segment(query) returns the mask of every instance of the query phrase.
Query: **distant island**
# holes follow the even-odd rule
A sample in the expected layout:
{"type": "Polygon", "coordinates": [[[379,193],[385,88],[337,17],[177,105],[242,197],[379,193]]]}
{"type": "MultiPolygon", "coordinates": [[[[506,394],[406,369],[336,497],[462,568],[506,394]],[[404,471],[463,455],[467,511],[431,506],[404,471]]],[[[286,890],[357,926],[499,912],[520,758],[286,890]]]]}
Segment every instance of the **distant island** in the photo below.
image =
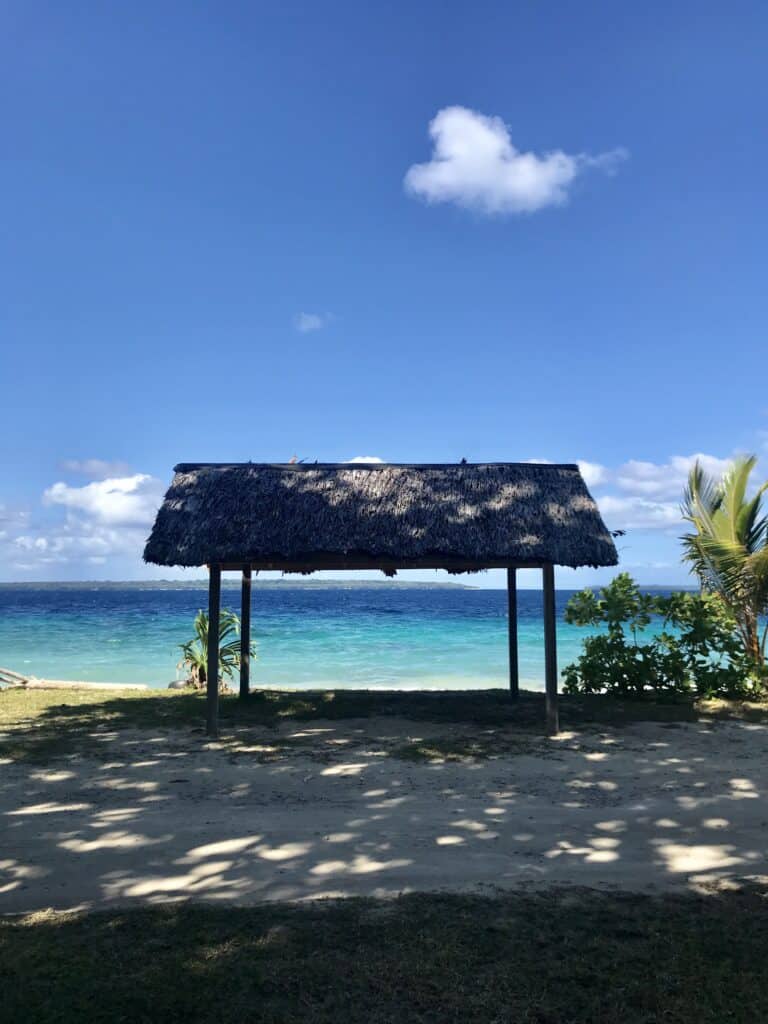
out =
{"type": "MultiPolygon", "coordinates": [[[[252,583],[253,588],[308,589],[383,589],[387,588],[408,589],[479,589],[468,584],[449,581],[438,581],[430,582],[345,579],[335,580],[318,580],[297,578],[261,579],[254,577],[252,583]]],[[[40,589],[63,590],[71,589],[112,590],[199,590],[208,588],[207,576],[198,579],[184,580],[105,581],[28,581],[0,582],[0,589],[40,589]]],[[[222,590],[239,590],[241,585],[240,578],[223,577],[221,582],[222,590]]]]}

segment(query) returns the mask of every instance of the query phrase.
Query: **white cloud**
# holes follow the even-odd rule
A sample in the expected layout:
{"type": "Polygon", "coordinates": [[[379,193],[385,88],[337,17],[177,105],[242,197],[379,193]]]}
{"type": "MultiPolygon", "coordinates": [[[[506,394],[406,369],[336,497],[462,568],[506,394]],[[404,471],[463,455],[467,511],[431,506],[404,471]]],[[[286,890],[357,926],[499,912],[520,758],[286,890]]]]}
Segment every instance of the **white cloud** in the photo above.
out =
{"type": "Polygon", "coordinates": [[[357,456],[345,461],[349,464],[353,464],[357,463],[362,464],[368,464],[372,463],[377,464],[382,464],[385,460],[376,456],[357,456]]]}
{"type": "Polygon", "coordinates": [[[609,529],[641,530],[670,529],[682,525],[678,503],[653,501],[639,496],[627,496],[603,495],[597,499],[600,512],[609,529]]]}
{"type": "Polygon", "coordinates": [[[26,535],[21,535],[14,539],[15,544],[21,551],[46,551],[48,547],[48,542],[46,538],[42,537],[34,537],[26,535]]]}
{"type": "Polygon", "coordinates": [[[531,152],[520,152],[513,144],[507,127],[500,118],[487,116],[462,106],[452,106],[441,109],[429,125],[429,133],[435,145],[430,162],[412,165],[405,175],[404,184],[406,191],[431,203],[450,202],[488,215],[526,213],[565,203],[575,178],[586,169],[595,168],[611,174],[627,155],[626,150],[618,149],[597,155],[571,154],[556,150],[541,155],[531,152]]]}
{"type": "Polygon", "coordinates": [[[132,530],[112,530],[86,523],[69,523],[63,526],[57,525],[46,534],[30,535],[25,534],[14,538],[13,547],[27,558],[33,558],[34,562],[17,563],[17,567],[26,569],[83,560],[98,564],[105,563],[107,556],[120,552],[132,552],[143,536],[132,530]]]}
{"type": "Polygon", "coordinates": [[[616,473],[616,483],[621,490],[653,499],[675,499],[679,502],[682,497],[690,470],[698,459],[707,472],[716,476],[721,476],[731,463],[731,459],[718,457],[701,453],[695,453],[687,456],[672,456],[668,462],[660,464],[645,461],[631,460],[620,466],[616,473]]]}
{"type": "MultiPolygon", "coordinates": [[[[103,565],[115,557],[141,571],[141,555],[146,538],[162,498],[164,487],[160,481],[147,474],[139,473],[88,482],[80,486],[72,486],[60,481],[45,490],[41,502],[64,513],[54,518],[50,514],[29,516],[22,511],[11,513],[0,507],[0,575],[3,565],[14,570],[38,573],[38,579],[51,566],[66,566],[65,572],[69,573],[87,565],[103,565]]],[[[105,465],[82,467],[83,472],[103,471],[105,465]]],[[[131,568],[130,575],[136,574],[136,569],[131,568]]]]}
{"type": "Polygon", "coordinates": [[[602,466],[603,475],[596,485],[610,483],[618,492],[597,495],[597,502],[609,528],[644,530],[666,530],[672,532],[685,526],[680,507],[690,470],[697,461],[713,476],[720,477],[730,466],[733,457],[726,458],[704,453],[671,456],[667,462],[660,463],[638,460],[628,460],[611,473],[602,466]]]}
{"type": "Polygon", "coordinates": [[[293,324],[296,330],[302,333],[306,333],[322,329],[328,325],[331,318],[329,314],[325,314],[301,312],[296,314],[293,320],[293,324]]]}
{"type": "MultiPolygon", "coordinates": [[[[588,487],[592,487],[604,482],[608,476],[608,470],[602,465],[584,460],[578,460],[579,471],[588,487]]],[[[523,460],[528,464],[552,464],[552,460],[541,458],[523,460]]]]}
{"type": "Polygon", "coordinates": [[[578,464],[579,469],[584,480],[588,487],[594,487],[604,482],[609,474],[606,467],[596,463],[580,460],[578,464]]]}
{"type": "Polygon", "coordinates": [[[61,505],[67,508],[87,515],[97,522],[116,527],[150,527],[163,495],[163,486],[160,481],[146,474],[135,474],[131,476],[95,481],[81,487],[72,487],[59,481],[45,491],[43,497],[44,502],[51,505],[61,505]]]}
{"type": "Polygon", "coordinates": [[[130,467],[122,462],[112,462],[94,458],[81,460],[75,459],[64,459],[61,465],[64,470],[96,479],[127,476],[130,472],[130,467]]]}

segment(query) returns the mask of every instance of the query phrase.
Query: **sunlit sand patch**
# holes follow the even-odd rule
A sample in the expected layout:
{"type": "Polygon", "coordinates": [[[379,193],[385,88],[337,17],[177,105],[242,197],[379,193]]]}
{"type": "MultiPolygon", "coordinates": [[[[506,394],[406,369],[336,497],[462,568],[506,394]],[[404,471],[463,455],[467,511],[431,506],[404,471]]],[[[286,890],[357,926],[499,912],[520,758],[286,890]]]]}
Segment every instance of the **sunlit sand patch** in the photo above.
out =
{"type": "Polygon", "coordinates": [[[401,805],[411,799],[409,796],[398,796],[396,797],[390,797],[370,805],[372,809],[393,809],[401,805]]]}
{"type": "Polygon", "coordinates": [[[472,819],[459,819],[452,823],[455,828],[462,828],[468,831],[477,832],[482,832],[487,830],[488,826],[486,822],[476,821],[472,819]]]}
{"type": "Polygon", "coordinates": [[[315,738],[324,736],[324,734],[333,733],[333,729],[326,727],[312,727],[294,731],[290,731],[287,738],[294,739],[315,738]]]}
{"type": "Polygon", "coordinates": [[[138,809],[118,809],[111,811],[102,811],[95,814],[93,819],[87,823],[89,828],[98,829],[108,828],[114,825],[129,821],[140,816],[142,810],[138,809]]]}
{"type": "Polygon", "coordinates": [[[358,774],[370,765],[366,762],[360,763],[351,763],[334,766],[322,770],[320,774],[324,776],[346,776],[358,774]]]}
{"type": "Polygon", "coordinates": [[[257,834],[245,837],[222,840],[190,849],[185,857],[181,859],[179,863],[201,860],[211,856],[241,852],[253,846],[263,838],[257,834]]]}
{"type": "Polygon", "coordinates": [[[579,857],[586,863],[609,863],[619,860],[619,853],[613,848],[606,848],[604,844],[609,841],[618,844],[618,840],[610,840],[605,837],[596,837],[588,841],[590,845],[576,845],[567,840],[560,840],[554,848],[545,852],[544,857],[548,859],[555,859],[561,857],[579,857]]]}
{"type": "Polygon", "coordinates": [[[689,846],[652,839],[652,843],[656,848],[658,853],[664,860],[666,868],[669,872],[691,874],[729,868],[746,863],[760,856],[757,852],[739,855],[735,855],[735,847],[731,845],[695,845],[689,846]]]}
{"type": "Polygon", "coordinates": [[[21,887],[30,881],[42,878],[50,873],[47,869],[36,866],[23,864],[15,859],[0,860],[0,894],[11,892],[21,887]]]}
{"type": "Polygon", "coordinates": [[[246,888],[246,880],[225,880],[224,873],[232,867],[230,860],[201,864],[185,874],[142,878],[107,883],[105,889],[109,898],[161,898],[164,902],[170,894],[178,893],[181,899],[189,893],[205,893],[207,898],[232,898],[238,889],[246,888]]]}
{"type": "Polygon", "coordinates": [[[312,843],[308,842],[289,842],[276,847],[271,847],[264,845],[259,845],[254,848],[254,852],[261,858],[270,861],[281,861],[288,860],[306,855],[312,847],[312,843]]]}
{"type": "Polygon", "coordinates": [[[53,771],[43,770],[29,772],[29,778],[35,781],[39,781],[49,783],[56,783],[70,780],[76,778],[76,773],[66,770],[53,771]]]}
{"type": "Polygon", "coordinates": [[[350,861],[338,860],[321,862],[310,869],[310,874],[322,877],[333,874],[349,874],[356,875],[373,873],[408,866],[413,862],[409,859],[394,859],[387,861],[378,861],[361,854],[358,854],[350,861]]]}
{"type": "Polygon", "coordinates": [[[758,798],[759,794],[753,782],[748,779],[740,778],[732,778],[730,782],[731,787],[734,792],[730,795],[735,798],[758,798]]]}
{"type": "Polygon", "coordinates": [[[95,780],[91,785],[95,788],[105,790],[135,791],[142,792],[151,792],[157,789],[158,783],[151,781],[131,781],[120,778],[115,779],[109,779],[95,780]]]}
{"type": "Polygon", "coordinates": [[[57,845],[61,848],[76,853],[90,853],[108,849],[130,849],[138,847],[154,846],[168,842],[173,838],[170,834],[158,837],[150,837],[137,833],[118,831],[101,833],[97,838],[88,840],[74,838],[60,840],[57,845]]]}
{"type": "Polygon", "coordinates": [[[6,813],[11,816],[67,813],[92,809],[92,804],[80,802],[66,803],[48,802],[32,805],[28,805],[6,813]]]}

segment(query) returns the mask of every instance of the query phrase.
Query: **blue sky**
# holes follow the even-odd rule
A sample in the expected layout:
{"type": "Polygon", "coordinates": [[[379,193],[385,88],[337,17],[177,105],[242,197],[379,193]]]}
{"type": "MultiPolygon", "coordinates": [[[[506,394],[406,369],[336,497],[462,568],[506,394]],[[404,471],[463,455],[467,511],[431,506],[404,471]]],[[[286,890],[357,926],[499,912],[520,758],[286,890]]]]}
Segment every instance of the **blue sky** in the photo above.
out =
{"type": "MultiPolygon", "coordinates": [[[[0,579],[132,578],[169,574],[142,567],[139,554],[156,504],[177,461],[383,458],[392,461],[580,460],[610,527],[623,527],[622,563],[646,582],[679,582],[676,506],[689,459],[704,452],[714,469],[736,451],[768,452],[765,383],[766,65],[768,9],[763,3],[491,3],[457,4],[261,3],[62,4],[10,2],[0,14],[0,73],[3,114],[0,256],[0,447],[0,579]]],[[[605,578],[583,572],[560,574],[565,586],[605,578]]]]}

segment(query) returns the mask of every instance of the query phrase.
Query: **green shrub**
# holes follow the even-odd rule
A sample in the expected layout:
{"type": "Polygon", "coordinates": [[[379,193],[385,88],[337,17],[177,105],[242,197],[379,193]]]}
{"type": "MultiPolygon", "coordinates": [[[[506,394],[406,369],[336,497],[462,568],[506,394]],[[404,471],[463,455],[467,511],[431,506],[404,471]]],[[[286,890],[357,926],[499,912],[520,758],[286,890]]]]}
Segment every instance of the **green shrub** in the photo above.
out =
{"type": "Polygon", "coordinates": [[[565,618],[568,623],[580,626],[599,626],[605,631],[585,638],[580,658],[563,670],[564,688],[567,693],[607,693],[623,697],[691,695],[737,697],[755,696],[762,692],[765,675],[758,677],[752,660],[747,657],[734,618],[719,595],[676,592],[666,596],[643,593],[629,574],[623,572],[597,594],[591,590],[585,590],[573,596],[567,605],[565,618]],[[660,620],[661,627],[656,635],[644,637],[644,630],[655,620],[660,620]]]}

